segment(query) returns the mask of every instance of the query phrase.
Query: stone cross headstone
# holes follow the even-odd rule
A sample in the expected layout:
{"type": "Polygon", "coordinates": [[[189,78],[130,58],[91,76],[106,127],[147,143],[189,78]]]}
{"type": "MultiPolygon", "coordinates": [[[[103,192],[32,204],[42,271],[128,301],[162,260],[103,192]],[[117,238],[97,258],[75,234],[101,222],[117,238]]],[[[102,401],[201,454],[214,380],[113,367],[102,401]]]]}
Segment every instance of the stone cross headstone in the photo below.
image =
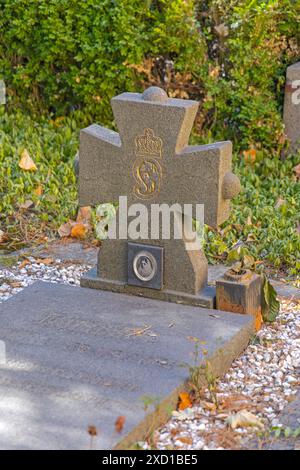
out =
{"type": "MultiPolygon", "coordinates": [[[[119,133],[94,124],[81,131],[79,159],[79,201],[82,206],[118,201],[120,196],[128,196],[128,206],[142,202],[148,209],[153,204],[181,204],[204,205],[204,223],[216,227],[228,218],[230,211],[230,200],[240,191],[239,179],[231,171],[232,147],[230,142],[222,142],[206,145],[190,146],[188,142],[198,107],[197,101],[169,98],[164,90],[157,87],[151,87],[142,93],[124,93],[111,100],[116,125],[119,133]]],[[[84,276],[80,283],[84,286],[128,293],[165,300],[214,308],[214,289],[207,286],[207,261],[202,249],[187,250],[187,239],[163,239],[160,231],[158,239],[128,239],[104,240],[100,249],[97,268],[84,276]]],[[[183,219],[179,209],[174,216],[172,229],[183,219]]]]}
{"type": "Polygon", "coordinates": [[[287,68],[286,77],[285,95],[284,102],[284,117],[285,131],[287,136],[290,141],[291,145],[291,149],[295,151],[300,148],[300,62],[299,62],[292,65],[287,68]]]}

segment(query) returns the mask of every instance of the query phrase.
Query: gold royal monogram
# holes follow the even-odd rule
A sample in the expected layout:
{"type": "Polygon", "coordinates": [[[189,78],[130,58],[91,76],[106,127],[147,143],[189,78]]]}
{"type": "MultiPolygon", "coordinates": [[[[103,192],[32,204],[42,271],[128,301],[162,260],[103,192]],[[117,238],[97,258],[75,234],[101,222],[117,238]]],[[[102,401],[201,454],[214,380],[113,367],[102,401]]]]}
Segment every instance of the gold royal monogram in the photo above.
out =
{"type": "Polygon", "coordinates": [[[160,189],[162,174],[162,167],[160,161],[162,157],[162,139],[154,136],[154,131],[149,128],[145,128],[144,134],[135,138],[135,154],[136,158],[133,167],[133,173],[136,183],[134,187],[134,193],[138,198],[149,199],[153,197],[160,189]]]}

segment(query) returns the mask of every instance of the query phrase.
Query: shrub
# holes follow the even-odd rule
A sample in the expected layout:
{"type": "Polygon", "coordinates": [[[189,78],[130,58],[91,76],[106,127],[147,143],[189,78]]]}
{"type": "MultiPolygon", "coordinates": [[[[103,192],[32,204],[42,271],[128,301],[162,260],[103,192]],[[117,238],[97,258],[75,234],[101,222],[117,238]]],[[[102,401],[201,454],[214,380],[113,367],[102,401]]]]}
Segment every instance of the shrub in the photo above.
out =
{"type": "Polygon", "coordinates": [[[107,124],[112,118],[109,103],[110,98],[117,93],[126,90],[132,91],[150,84],[157,84],[166,88],[171,95],[194,98],[201,101],[201,109],[198,116],[196,130],[203,140],[231,138],[244,149],[251,143],[276,152],[282,135],[281,113],[282,93],[286,65],[300,57],[298,24],[299,20],[299,5],[297,0],[251,0],[156,0],[0,0],[0,73],[7,82],[11,106],[23,106],[35,112],[52,112],[57,115],[66,114],[80,107],[92,118],[107,124]]]}
{"type": "Polygon", "coordinates": [[[9,246],[14,247],[48,235],[53,236],[60,224],[77,212],[77,191],[73,165],[74,156],[78,146],[78,134],[75,120],[69,119],[50,121],[43,119],[38,123],[19,111],[13,114],[4,113],[3,109],[0,105],[0,228],[10,233],[9,246]],[[25,148],[28,151],[37,167],[37,171],[25,171],[19,167],[20,157],[25,148]],[[32,207],[26,211],[26,206],[28,202],[32,203],[32,207]]]}

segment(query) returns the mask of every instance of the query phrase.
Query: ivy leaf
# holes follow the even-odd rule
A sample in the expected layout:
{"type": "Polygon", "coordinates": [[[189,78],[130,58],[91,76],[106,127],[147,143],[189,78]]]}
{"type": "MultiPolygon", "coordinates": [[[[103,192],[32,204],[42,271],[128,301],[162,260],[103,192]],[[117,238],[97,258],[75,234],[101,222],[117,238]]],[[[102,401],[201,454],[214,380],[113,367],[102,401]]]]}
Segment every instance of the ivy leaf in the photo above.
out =
{"type": "Polygon", "coordinates": [[[262,314],[264,322],[274,322],[278,314],[280,305],[277,299],[277,294],[275,290],[268,279],[263,274],[263,295],[262,304],[263,302],[262,310],[262,314]]]}
{"type": "Polygon", "coordinates": [[[227,258],[227,262],[230,264],[239,261],[241,257],[240,254],[240,249],[238,248],[236,249],[231,249],[228,254],[227,258]]]}

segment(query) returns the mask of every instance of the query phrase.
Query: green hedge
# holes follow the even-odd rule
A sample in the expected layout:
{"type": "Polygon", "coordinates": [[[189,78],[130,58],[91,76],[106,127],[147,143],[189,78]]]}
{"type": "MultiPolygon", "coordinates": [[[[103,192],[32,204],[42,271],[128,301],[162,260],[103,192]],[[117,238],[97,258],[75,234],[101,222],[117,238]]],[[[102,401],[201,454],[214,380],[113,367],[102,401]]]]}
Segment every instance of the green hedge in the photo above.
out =
{"type": "Polygon", "coordinates": [[[107,124],[112,118],[109,101],[112,96],[121,91],[141,89],[152,83],[165,87],[171,95],[195,98],[201,102],[201,110],[198,116],[196,130],[203,140],[230,138],[243,148],[252,144],[274,152],[279,152],[282,132],[281,115],[282,94],[286,65],[300,58],[299,35],[299,4],[297,0],[120,0],[0,0],[0,74],[7,83],[10,105],[24,107],[32,112],[52,112],[57,116],[66,114],[75,109],[83,109],[88,117],[107,124]]]}

